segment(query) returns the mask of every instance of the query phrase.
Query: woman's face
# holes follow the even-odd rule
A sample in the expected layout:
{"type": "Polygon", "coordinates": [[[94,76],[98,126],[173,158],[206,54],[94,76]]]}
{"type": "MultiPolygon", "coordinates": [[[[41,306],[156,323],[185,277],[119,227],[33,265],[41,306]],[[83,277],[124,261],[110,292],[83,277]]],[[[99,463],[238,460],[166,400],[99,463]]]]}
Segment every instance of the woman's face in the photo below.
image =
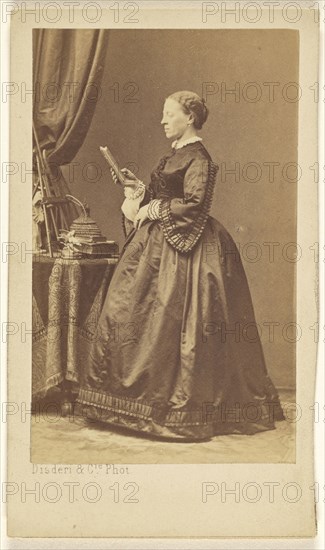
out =
{"type": "Polygon", "coordinates": [[[163,112],[163,117],[161,123],[164,127],[165,133],[167,138],[177,139],[181,138],[187,128],[188,128],[189,122],[192,122],[192,115],[185,114],[180,103],[174,99],[168,98],[165,102],[163,112]]]}

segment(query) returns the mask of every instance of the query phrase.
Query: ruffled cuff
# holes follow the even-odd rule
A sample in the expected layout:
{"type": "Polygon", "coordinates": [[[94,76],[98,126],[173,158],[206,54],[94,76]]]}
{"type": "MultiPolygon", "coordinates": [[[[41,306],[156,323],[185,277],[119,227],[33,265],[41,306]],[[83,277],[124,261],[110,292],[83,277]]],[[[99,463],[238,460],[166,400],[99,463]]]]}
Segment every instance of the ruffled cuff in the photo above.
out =
{"type": "Polygon", "coordinates": [[[132,190],[131,188],[127,187],[124,188],[124,194],[126,198],[131,199],[136,199],[140,197],[143,198],[146,188],[144,183],[140,180],[139,179],[136,189],[132,190]]]}

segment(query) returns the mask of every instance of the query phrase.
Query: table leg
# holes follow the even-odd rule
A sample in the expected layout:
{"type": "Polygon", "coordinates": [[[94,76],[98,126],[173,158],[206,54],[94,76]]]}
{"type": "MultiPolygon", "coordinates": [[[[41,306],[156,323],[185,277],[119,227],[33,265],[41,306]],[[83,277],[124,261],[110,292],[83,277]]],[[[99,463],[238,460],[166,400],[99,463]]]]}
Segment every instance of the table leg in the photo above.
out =
{"type": "Polygon", "coordinates": [[[61,411],[62,416],[65,417],[70,415],[73,414],[74,406],[74,398],[72,390],[72,382],[68,380],[64,380],[61,385],[62,392],[61,411]]]}

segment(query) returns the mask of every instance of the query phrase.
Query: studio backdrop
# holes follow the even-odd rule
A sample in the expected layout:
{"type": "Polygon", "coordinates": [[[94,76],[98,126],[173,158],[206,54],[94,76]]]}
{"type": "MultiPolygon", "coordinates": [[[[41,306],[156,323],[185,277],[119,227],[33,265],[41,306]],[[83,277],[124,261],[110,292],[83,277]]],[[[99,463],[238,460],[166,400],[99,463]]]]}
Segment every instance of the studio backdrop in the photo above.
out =
{"type": "MultiPolygon", "coordinates": [[[[298,32],[286,30],[144,30],[64,31],[70,42],[77,39],[75,48],[67,49],[66,65],[69,71],[57,79],[83,80],[82,93],[73,107],[67,108],[67,103],[53,103],[52,116],[57,118],[55,145],[42,127],[40,136],[52,151],[52,160],[61,166],[67,188],[79,199],[89,204],[91,212],[105,236],[118,242],[121,249],[124,241],[120,209],[123,198],[122,190],[113,184],[106,164],[99,151],[99,146],[108,145],[122,166],[126,166],[148,185],[150,172],[172,144],[166,140],[161,124],[163,104],[168,95],[179,90],[192,90],[205,97],[210,115],[200,134],[207,149],[220,167],[211,212],[228,230],[239,247],[250,287],[268,370],[276,386],[289,389],[295,387],[295,342],[299,334],[295,322],[295,273],[297,257],[296,237],[299,51],[298,32]],[[79,47],[82,57],[75,54],[79,47]]],[[[254,339],[254,327],[248,327],[245,337],[254,339]]],[[[34,54],[34,62],[38,63],[37,50],[34,54]]]]}

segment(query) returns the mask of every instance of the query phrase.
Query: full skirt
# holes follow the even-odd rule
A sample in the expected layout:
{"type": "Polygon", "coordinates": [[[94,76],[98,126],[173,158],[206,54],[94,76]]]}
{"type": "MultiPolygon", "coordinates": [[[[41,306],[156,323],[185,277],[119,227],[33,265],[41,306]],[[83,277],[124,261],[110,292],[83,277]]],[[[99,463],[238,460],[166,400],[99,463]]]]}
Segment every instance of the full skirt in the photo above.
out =
{"type": "Polygon", "coordinates": [[[248,285],[238,250],[232,238],[220,222],[210,216],[198,243],[190,253],[184,254],[175,250],[166,240],[159,222],[151,220],[132,233],[127,240],[112,278],[101,313],[95,337],[84,365],[78,401],[89,420],[104,422],[161,437],[196,440],[229,433],[250,434],[274,428],[276,420],[284,419],[276,390],[267,372],[248,285]]]}

